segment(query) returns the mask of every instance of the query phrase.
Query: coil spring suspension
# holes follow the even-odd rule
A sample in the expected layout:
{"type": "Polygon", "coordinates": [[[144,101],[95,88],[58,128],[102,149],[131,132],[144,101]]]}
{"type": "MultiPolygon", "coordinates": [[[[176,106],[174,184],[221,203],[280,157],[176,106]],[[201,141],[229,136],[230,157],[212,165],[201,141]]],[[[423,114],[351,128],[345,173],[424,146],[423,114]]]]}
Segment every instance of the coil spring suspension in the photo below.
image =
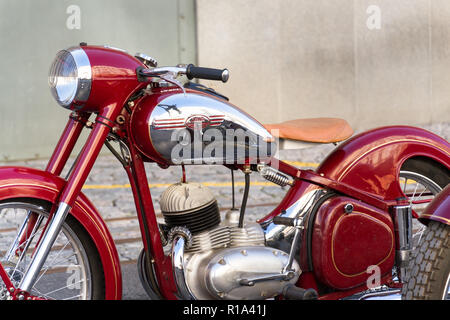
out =
{"type": "Polygon", "coordinates": [[[292,185],[293,183],[291,179],[285,175],[274,169],[265,165],[258,165],[257,169],[261,176],[267,180],[280,186],[283,187],[287,185],[292,185]]]}

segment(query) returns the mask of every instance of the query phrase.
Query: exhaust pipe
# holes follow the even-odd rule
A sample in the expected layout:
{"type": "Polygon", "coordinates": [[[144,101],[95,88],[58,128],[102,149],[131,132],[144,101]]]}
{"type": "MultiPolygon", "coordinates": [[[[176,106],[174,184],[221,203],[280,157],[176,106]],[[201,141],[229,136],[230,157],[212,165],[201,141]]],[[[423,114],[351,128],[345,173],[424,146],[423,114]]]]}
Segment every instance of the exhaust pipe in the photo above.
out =
{"type": "Polygon", "coordinates": [[[171,253],[172,261],[172,266],[174,277],[178,291],[178,295],[180,299],[187,300],[195,300],[195,299],[188,286],[186,282],[185,269],[184,252],[185,246],[189,247],[192,240],[192,236],[188,229],[181,227],[173,227],[169,232],[169,239],[172,243],[171,253]]]}

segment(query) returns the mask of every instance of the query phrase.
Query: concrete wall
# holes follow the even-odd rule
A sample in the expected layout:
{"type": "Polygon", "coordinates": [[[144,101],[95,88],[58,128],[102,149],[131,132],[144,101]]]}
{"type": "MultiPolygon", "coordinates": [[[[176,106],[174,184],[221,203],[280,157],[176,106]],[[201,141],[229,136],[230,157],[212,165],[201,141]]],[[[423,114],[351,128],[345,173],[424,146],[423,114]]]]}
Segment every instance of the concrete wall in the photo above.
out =
{"type": "Polygon", "coordinates": [[[147,53],[157,58],[161,65],[196,62],[202,66],[230,68],[231,76],[229,83],[205,82],[230,97],[231,101],[265,123],[299,118],[332,116],[346,118],[356,130],[391,124],[428,124],[450,120],[450,1],[446,0],[200,0],[38,0],[0,0],[0,160],[9,160],[49,156],[66,122],[68,112],[56,104],[51,96],[47,82],[48,69],[57,51],[83,41],[93,44],[105,44],[126,49],[133,54],[138,51],[147,53]],[[78,7],[80,15],[78,20],[73,18],[78,7]]]}
{"type": "Polygon", "coordinates": [[[131,53],[144,52],[156,58],[161,66],[195,62],[196,56],[195,17],[195,0],[95,0],[0,0],[0,160],[46,157],[50,155],[65,125],[69,112],[58,105],[51,96],[47,81],[49,67],[57,51],[77,44],[84,41],[89,44],[108,45],[125,49],[131,53]]]}
{"type": "Polygon", "coordinates": [[[263,0],[197,0],[198,57],[199,65],[214,67],[229,67],[231,80],[225,84],[207,81],[208,85],[230,97],[231,101],[253,115],[264,124],[296,118],[321,117],[341,117],[347,119],[357,131],[377,126],[395,124],[426,124],[450,121],[450,0],[285,0],[281,1],[263,0]]]}

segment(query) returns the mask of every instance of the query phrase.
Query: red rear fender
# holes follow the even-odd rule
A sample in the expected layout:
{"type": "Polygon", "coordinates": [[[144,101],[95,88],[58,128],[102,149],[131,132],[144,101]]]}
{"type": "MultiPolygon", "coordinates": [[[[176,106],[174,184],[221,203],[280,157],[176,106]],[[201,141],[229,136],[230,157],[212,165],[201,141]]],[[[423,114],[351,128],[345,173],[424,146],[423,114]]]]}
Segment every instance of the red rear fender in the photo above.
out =
{"type": "Polygon", "coordinates": [[[408,159],[415,157],[427,157],[447,168],[450,168],[450,144],[442,138],[428,131],[418,128],[406,126],[393,126],[379,128],[362,133],[348,140],[335,149],[318,167],[317,172],[332,180],[339,181],[386,200],[394,200],[404,196],[399,183],[399,173],[403,163],[408,159]]]}

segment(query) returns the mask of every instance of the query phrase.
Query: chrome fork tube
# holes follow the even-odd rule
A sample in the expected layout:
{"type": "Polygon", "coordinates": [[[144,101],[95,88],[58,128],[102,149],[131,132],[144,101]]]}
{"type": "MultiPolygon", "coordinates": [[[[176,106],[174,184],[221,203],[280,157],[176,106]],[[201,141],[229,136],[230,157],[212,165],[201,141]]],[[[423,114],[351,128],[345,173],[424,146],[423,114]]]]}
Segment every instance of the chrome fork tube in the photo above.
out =
{"type": "Polygon", "coordinates": [[[71,208],[70,206],[63,202],[61,202],[58,207],[57,211],[51,218],[48,224],[44,234],[35,252],[31,262],[19,286],[21,290],[29,292],[31,288],[32,288],[41,269],[46,260],[51,248],[57,237],[62,227],[64,221],[67,215],[71,208]]]}

